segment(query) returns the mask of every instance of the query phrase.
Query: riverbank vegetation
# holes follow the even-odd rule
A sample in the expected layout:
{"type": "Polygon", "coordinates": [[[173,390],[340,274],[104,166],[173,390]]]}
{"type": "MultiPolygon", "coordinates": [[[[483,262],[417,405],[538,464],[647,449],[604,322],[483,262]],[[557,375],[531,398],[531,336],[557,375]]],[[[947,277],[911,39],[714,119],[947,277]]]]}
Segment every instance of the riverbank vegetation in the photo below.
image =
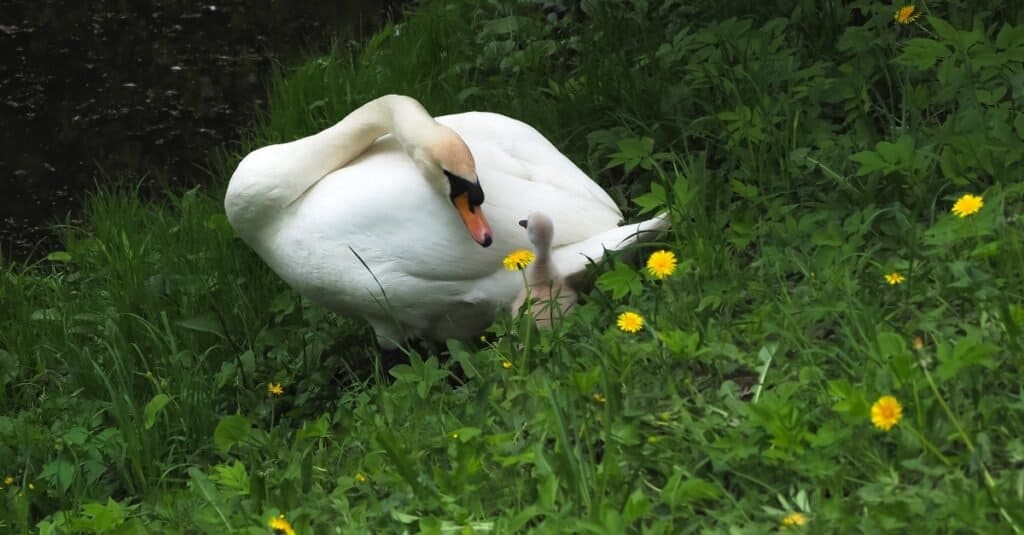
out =
{"type": "Polygon", "coordinates": [[[0,279],[0,527],[13,533],[148,533],[585,532],[589,533],[938,532],[1019,533],[1024,524],[1024,253],[1021,236],[1024,75],[1024,11],[1014,3],[949,1],[905,6],[871,1],[694,3],[624,1],[424,2],[364,44],[342,44],[298,67],[285,67],[271,87],[268,107],[240,145],[211,156],[212,185],[147,203],[125,189],[99,191],[90,199],[84,227],[60,228],[64,247],[34,265],[5,264],[0,279]],[[632,220],[667,208],[674,230],[601,268],[579,307],[552,332],[536,332],[523,318],[502,317],[482,340],[449,343],[446,355],[415,354],[384,383],[374,372],[377,350],[366,325],[306,304],[235,238],[222,213],[221,194],[235,162],[250,148],[316,132],[378,94],[416,95],[434,115],[476,109],[505,113],[534,125],[609,191],[632,220]]]}

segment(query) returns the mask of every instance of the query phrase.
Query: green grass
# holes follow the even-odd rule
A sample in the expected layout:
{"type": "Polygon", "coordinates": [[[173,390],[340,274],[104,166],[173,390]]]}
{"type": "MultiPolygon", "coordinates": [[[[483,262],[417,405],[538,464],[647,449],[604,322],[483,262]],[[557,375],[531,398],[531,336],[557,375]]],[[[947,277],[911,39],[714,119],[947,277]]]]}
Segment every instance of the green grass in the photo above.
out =
{"type": "Polygon", "coordinates": [[[336,45],[328,55],[283,70],[270,88],[269,105],[242,143],[210,158],[218,183],[151,203],[123,189],[93,193],[83,228],[60,228],[65,248],[32,265],[5,264],[0,276],[0,472],[0,531],[19,533],[269,533],[268,520],[282,513],[302,533],[424,532],[757,533],[776,531],[786,514],[803,512],[812,533],[908,532],[1013,533],[1024,529],[1024,295],[1021,211],[1024,127],[1024,12],[1011,1],[920,3],[927,15],[908,27],[893,23],[893,5],[869,2],[730,3],[729,8],[635,1],[584,2],[561,11],[530,2],[422,1],[403,20],[356,47],[336,45]],[[414,94],[436,115],[475,108],[501,112],[532,123],[613,194],[631,218],[668,208],[675,227],[660,241],[604,265],[583,305],[553,331],[539,333],[521,318],[501,317],[483,342],[449,343],[450,359],[415,354],[387,385],[372,373],[377,351],[366,325],[310,306],[273,275],[231,232],[221,208],[222,189],[240,155],[250,148],[315,132],[377,94],[414,94]],[[884,394],[900,400],[904,418],[888,433],[872,427],[869,407],[884,394]],[[644,274],[641,262],[656,248],[674,251],[681,263],[663,282],[644,274]],[[960,219],[949,210],[965,192],[984,196],[979,213],[960,219]],[[629,309],[645,316],[646,328],[633,335],[615,329],[616,316],[629,309]],[[896,271],[907,281],[888,286],[883,275],[896,271]],[[270,396],[267,384],[282,384],[284,396],[270,396]]]}

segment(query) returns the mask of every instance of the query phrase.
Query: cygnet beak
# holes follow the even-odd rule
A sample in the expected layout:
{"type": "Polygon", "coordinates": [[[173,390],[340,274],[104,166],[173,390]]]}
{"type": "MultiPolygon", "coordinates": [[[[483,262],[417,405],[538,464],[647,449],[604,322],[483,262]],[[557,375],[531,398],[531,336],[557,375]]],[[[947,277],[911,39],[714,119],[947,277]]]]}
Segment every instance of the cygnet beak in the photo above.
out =
{"type": "Polygon", "coordinates": [[[525,229],[526,229],[528,225],[528,221],[527,219],[523,219],[518,221],[518,225],[525,229]]]}

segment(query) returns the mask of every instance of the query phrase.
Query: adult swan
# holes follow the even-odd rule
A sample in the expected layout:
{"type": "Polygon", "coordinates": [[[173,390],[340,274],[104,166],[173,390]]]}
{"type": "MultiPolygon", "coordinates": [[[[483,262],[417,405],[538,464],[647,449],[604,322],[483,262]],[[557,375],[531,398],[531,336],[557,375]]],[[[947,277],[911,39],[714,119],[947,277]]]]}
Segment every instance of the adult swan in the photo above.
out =
{"type": "Polygon", "coordinates": [[[609,196],[531,126],[499,114],[474,112],[432,118],[416,99],[389,94],[362,105],[335,125],[309,137],[256,149],[241,160],[228,185],[225,203],[227,217],[238,234],[286,282],[311,301],[339,313],[362,316],[371,324],[382,347],[392,349],[411,336],[440,340],[478,335],[493,319],[496,308],[510,305],[523,285],[521,274],[505,271],[501,260],[512,250],[531,247],[518,222],[534,211],[546,212],[554,222],[553,259],[559,272],[567,277],[582,272],[589,261],[636,240],[638,233],[667,227],[664,216],[618,228],[623,215],[609,196]]]}

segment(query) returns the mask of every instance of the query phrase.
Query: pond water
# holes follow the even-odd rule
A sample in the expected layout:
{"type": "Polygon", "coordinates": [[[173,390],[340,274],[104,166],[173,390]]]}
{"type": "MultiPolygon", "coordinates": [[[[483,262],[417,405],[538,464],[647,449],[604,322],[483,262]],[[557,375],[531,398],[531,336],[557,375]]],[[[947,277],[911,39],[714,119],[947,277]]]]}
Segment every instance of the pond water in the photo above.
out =
{"type": "Polygon", "coordinates": [[[288,65],[312,51],[325,51],[333,37],[344,42],[364,38],[397,12],[398,1],[285,2],[277,0],[227,0],[215,3],[168,0],[4,0],[0,9],[0,50],[6,59],[0,63],[0,227],[0,257],[15,258],[43,255],[56,246],[44,227],[70,216],[74,222],[84,193],[101,183],[125,180],[185,187],[212,179],[205,169],[213,149],[235,140],[265,98],[265,86],[275,61],[288,65]]]}

